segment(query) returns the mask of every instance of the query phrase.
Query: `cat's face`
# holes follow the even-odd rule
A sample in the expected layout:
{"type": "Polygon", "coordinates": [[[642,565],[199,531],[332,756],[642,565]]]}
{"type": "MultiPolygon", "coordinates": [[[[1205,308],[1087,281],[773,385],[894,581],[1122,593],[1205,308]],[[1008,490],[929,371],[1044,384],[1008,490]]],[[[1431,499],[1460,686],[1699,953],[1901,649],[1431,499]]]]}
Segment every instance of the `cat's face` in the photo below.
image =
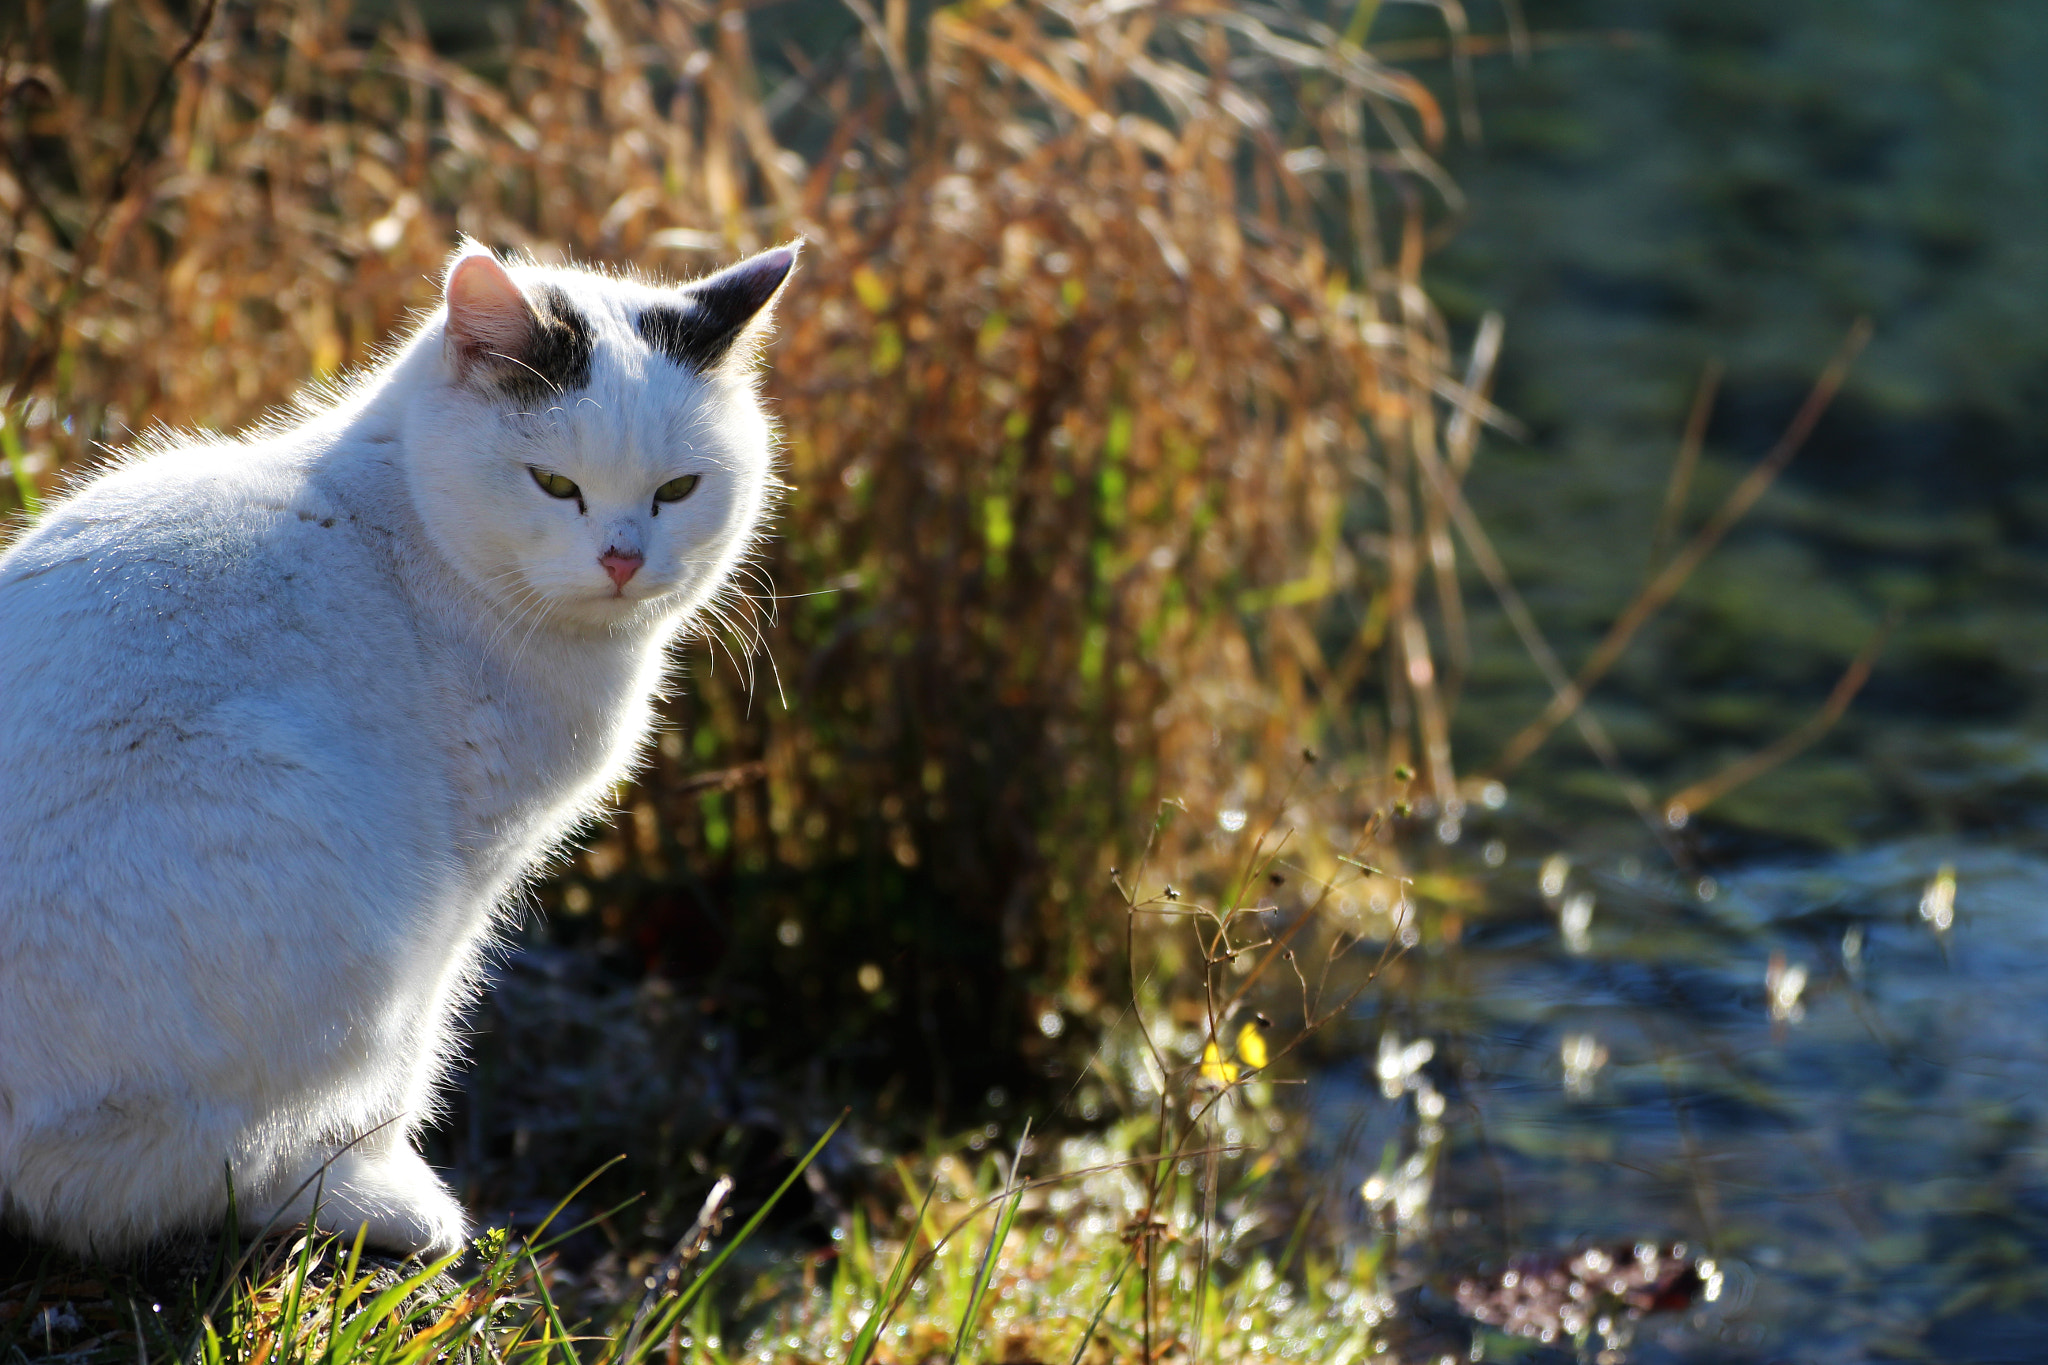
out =
{"type": "Polygon", "coordinates": [[[408,477],[428,533],[471,585],[520,612],[573,628],[610,629],[665,621],[704,605],[723,588],[759,533],[774,487],[772,433],[755,394],[753,351],[770,303],[794,265],[795,250],[781,247],[678,290],[583,271],[502,265],[481,249],[461,252],[449,269],[437,381],[415,397],[406,429],[408,477]]]}

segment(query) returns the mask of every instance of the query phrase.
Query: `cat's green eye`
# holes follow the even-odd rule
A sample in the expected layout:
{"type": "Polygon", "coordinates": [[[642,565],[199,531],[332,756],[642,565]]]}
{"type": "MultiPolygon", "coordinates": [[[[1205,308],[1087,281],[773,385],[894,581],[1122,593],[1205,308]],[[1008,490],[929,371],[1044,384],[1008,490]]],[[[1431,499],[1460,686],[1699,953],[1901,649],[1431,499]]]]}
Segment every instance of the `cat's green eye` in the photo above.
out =
{"type": "Polygon", "coordinates": [[[552,497],[560,499],[580,498],[580,490],[577,484],[564,476],[529,466],[529,472],[538,486],[552,497]]]}
{"type": "Polygon", "coordinates": [[[657,503],[671,503],[678,502],[689,496],[696,489],[701,477],[693,473],[668,481],[658,487],[654,495],[657,503]]]}

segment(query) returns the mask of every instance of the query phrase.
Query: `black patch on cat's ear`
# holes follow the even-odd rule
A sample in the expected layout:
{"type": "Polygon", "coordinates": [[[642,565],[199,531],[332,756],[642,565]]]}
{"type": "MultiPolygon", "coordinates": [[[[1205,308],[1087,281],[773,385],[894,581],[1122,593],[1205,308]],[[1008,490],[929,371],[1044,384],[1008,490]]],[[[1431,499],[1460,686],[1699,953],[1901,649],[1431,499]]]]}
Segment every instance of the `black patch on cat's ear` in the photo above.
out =
{"type": "Polygon", "coordinates": [[[589,384],[594,344],[591,326],[562,289],[549,283],[522,290],[495,258],[484,252],[466,249],[451,266],[447,286],[447,343],[449,356],[459,378],[527,405],[542,403],[589,384]]]}
{"type": "Polygon", "coordinates": [[[796,251],[792,245],[766,251],[686,287],[681,304],[648,307],[636,318],[636,330],[644,341],[677,365],[700,374],[718,366],[749,327],[774,298],[795,265],[796,251]]]}
{"type": "Polygon", "coordinates": [[[541,285],[528,296],[535,316],[525,351],[501,372],[496,381],[497,388],[523,403],[541,402],[569,391],[589,386],[593,351],[593,333],[589,323],[563,290],[553,285],[541,285]]]}

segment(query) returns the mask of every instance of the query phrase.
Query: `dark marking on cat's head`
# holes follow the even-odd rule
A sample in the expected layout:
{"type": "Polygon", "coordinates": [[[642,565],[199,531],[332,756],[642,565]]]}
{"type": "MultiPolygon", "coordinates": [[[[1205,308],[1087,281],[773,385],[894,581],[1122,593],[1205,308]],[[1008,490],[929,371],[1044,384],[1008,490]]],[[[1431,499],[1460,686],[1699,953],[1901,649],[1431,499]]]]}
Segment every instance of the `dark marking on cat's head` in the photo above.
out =
{"type": "Polygon", "coordinates": [[[719,365],[774,298],[795,265],[796,251],[793,246],[766,251],[686,287],[678,304],[653,306],[643,310],[635,320],[636,331],[648,345],[682,368],[701,374],[719,365]]]}
{"type": "Polygon", "coordinates": [[[523,290],[493,255],[471,246],[458,253],[447,278],[447,350],[458,377],[468,383],[530,405],[547,402],[589,384],[595,340],[590,323],[561,288],[545,282],[523,290]]]}
{"type": "Polygon", "coordinates": [[[573,390],[589,386],[594,345],[591,325],[562,289],[553,285],[542,285],[529,292],[529,302],[532,308],[532,328],[523,352],[507,360],[494,378],[495,387],[523,404],[542,403],[573,390]]]}

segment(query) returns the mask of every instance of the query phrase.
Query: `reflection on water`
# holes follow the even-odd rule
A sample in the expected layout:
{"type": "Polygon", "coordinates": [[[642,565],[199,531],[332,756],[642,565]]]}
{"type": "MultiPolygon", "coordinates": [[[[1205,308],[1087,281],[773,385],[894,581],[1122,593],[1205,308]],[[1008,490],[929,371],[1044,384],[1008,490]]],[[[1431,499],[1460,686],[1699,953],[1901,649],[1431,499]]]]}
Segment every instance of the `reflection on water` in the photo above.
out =
{"type": "MultiPolygon", "coordinates": [[[[1920,839],[1840,857],[1761,864],[1724,876],[1710,901],[1676,879],[1598,866],[1574,868],[1559,886],[1556,862],[1504,868],[1492,917],[1468,926],[1461,945],[1411,954],[1367,1027],[1384,1029],[1370,1077],[1335,1066],[1317,1101],[1345,1153],[1338,1178],[1389,1194],[1383,1134],[1359,1123],[1368,1084],[1435,1097],[1443,1130],[1432,1203],[1438,1267],[1497,1266],[1524,1249],[1678,1240],[1701,1247],[1732,1280],[1724,1302],[1644,1324],[1629,1359],[1863,1360],[1879,1350],[1950,1360],[2036,1359],[2048,1334],[2048,1192],[2042,1124],[2048,1097],[2048,852],[1920,839]],[[1574,940],[1554,907],[1582,896],[1600,907],[1574,940]]],[[[1418,1202],[1412,1158],[1393,1170],[1408,1180],[1406,1222],[1418,1202]]]]}

